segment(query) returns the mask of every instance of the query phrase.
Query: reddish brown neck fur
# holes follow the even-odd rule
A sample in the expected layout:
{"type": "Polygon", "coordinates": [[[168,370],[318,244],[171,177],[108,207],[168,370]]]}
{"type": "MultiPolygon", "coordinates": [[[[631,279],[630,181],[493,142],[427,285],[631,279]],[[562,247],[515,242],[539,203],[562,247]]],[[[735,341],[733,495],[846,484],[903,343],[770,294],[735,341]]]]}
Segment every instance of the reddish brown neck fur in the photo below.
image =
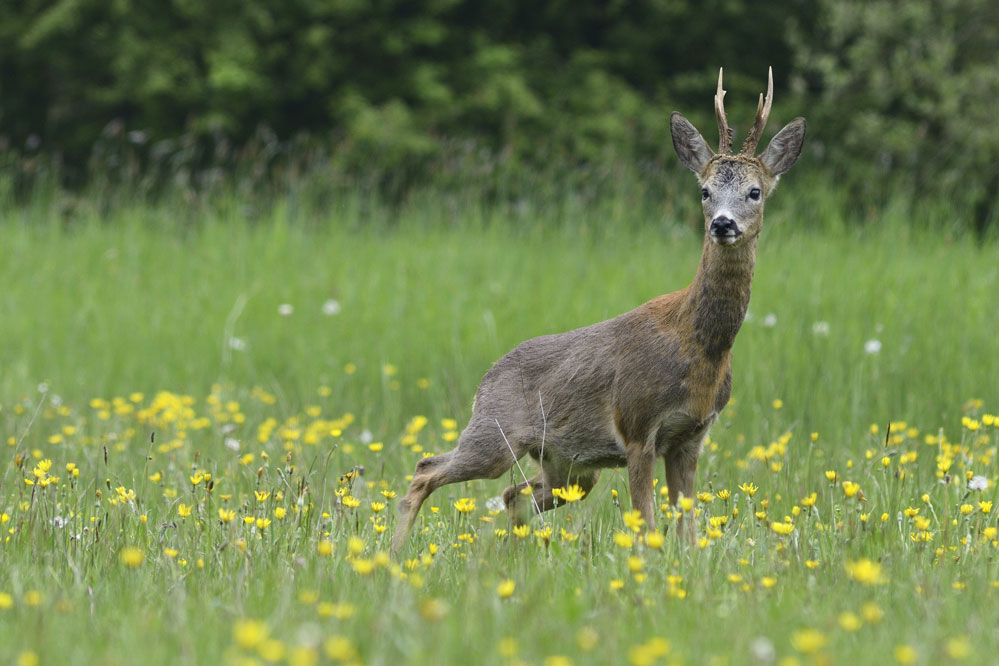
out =
{"type": "Polygon", "coordinates": [[[731,348],[744,320],[750,299],[751,285],[756,259],[757,237],[749,238],[735,246],[723,246],[713,242],[706,235],[700,264],[692,282],[686,290],[680,316],[692,317],[695,341],[699,344],[708,359],[718,359],[731,348]]]}

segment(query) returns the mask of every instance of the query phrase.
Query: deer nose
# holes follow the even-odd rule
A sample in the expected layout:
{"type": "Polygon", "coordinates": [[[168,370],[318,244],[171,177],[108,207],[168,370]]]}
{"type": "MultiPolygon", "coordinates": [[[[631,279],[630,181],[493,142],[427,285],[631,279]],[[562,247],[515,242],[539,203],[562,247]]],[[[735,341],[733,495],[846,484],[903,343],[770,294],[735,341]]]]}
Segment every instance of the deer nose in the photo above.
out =
{"type": "Polygon", "coordinates": [[[738,227],[733,219],[723,216],[719,216],[712,220],[709,230],[712,235],[719,236],[735,236],[739,235],[738,227]]]}

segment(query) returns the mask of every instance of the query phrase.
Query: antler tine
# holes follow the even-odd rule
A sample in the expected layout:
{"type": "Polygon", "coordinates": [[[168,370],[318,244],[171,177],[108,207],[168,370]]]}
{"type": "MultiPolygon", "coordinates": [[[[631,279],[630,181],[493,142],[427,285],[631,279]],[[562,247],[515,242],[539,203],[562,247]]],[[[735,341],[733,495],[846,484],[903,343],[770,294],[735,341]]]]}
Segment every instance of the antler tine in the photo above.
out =
{"type": "Polygon", "coordinates": [[[753,155],[761,138],[771,110],[773,95],[773,90],[772,67],[768,69],[768,84],[766,96],[760,95],[754,124],[746,139],[741,152],[743,154],[753,155]]]}
{"type": "Polygon", "coordinates": [[[728,124],[723,102],[726,91],[722,89],[723,72],[723,68],[720,68],[716,95],[714,99],[719,132],[719,154],[730,154],[732,150],[732,141],[733,133],[728,124]]]}

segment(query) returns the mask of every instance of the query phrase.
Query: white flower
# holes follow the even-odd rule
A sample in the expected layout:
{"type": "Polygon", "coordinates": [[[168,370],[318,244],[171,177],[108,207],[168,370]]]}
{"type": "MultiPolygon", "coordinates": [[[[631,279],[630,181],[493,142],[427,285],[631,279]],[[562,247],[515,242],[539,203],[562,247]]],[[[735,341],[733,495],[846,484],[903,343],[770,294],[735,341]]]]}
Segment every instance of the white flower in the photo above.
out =
{"type": "Polygon", "coordinates": [[[45,393],[49,390],[49,386],[47,383],[43,382],[39,383],[37,389],[39,393],[45,393]]]}
{"type": "Polygon", "coordinates": [[[359,439],[362,444],[370,444],[373,440],[373,435],[369,429],[365,429],[359,434],[359,439]]]}
{"type": "Polygon", "coordinates": [[[64,527],[69,521],[60,516],[57,515],[52,518],[51,523],[55,528],[60,529],[64,527]]]}
{"type": "Polygon", "coordinates": [[[487,499],[486,504],[486,508],[490,511],[505,511],[505,504],[501,496],[495,496],[487,499]]]}
{"type": "Polygon", "coordinates": [[[341,305],[339,301],[335,299],[327,299],[322,306],[322,311],[324,315],[331,316],[338,315],[341,311],[341,305]]]}
{"type": "Polygon", "coordinates": [[[245,351],[247,348],[247,344],[245,340],[241,338],[235,337],[231,337],[228,342],[230,349],[237,351],[245,351]]]}
{"type": "Polygon", "coordinates": [[[224,443],[226,448],[234,452],[238,452],[240,449],[240,445],[239,441],[234,438],[226,438],[224,443]]]}
{"type": "Polygon", "coordinates": [[[877,354],[882,349],[882,344],[879,340],[875,339],[870,339],[864,344],[864,349],[867,354],[877,354]]]}
{"type": "Polygon", "coordinates": [[[771,641],[764,636],[760,636],[753,641],[750,647],[750,652],[757,661],[763,663],[770,663],[774,661],[776,657],[776,651],[771,641]]]}
{"type": "Polygon", "coordinates": [[[772,313],[768,313],[763,320],[763,325],[766,327],[772,327],[776,326],[777,322],[777,318],[776,314],[772,313]]]}
{"type": "Polygon", "coordinates": [[[974,475],[968,482],[968,488],[971,490],[976,490],[980,491],[987,490],[989,483],[987,478],[982,475],[974,475]]]}
{"type": "Polygon", "coordinates": [[[829,336],[830,327],[828,322],[824,321],[818,321],[814,323],[813,322],[812,331],[814,335],[825,336],[829,336]]]}
{"type": "Polygon", "coordinates": [[[277,310],[279,315],[286,317],[291,315],[294,311],[294,306],[288,303],[284,303],[279,305],[277,310]]]}

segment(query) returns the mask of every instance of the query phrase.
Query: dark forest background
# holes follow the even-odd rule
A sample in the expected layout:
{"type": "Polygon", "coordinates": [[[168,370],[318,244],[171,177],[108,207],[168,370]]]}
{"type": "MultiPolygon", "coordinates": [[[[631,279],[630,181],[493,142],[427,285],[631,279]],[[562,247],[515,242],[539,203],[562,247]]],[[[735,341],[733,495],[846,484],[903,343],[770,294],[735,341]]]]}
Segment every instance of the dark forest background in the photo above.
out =
{"type": "Polygon", "coordinates": [[[676,169],[668,134],[667,113],[680,109],[715,143],[712,96],[719,66],[725,66],[726,105],[740,144],[772,64],[777,88],[769,133],[797,114],[808,117],[810,169],[863,211],[900,196],[914,207],[943,199],[981,231],[999,217],[999,4],[993,0],[800,0],[757,2],[742,0],[529,1],[521,0],[163,0],[25,0],[0,4],[0,190],[16,198],[43,185],[75,191],[101,185],[149,198],[180,187],[195,192],[224,185],[249,191],[280,190],[292,178],[308,178],[335,187],[370,187],[391,200],[402,200],[421,188],[478,188],[500,196],[518,196],[530,182],[559,181],[570,187],[602,177],[640,178],[651,169],[676,169]]]}

